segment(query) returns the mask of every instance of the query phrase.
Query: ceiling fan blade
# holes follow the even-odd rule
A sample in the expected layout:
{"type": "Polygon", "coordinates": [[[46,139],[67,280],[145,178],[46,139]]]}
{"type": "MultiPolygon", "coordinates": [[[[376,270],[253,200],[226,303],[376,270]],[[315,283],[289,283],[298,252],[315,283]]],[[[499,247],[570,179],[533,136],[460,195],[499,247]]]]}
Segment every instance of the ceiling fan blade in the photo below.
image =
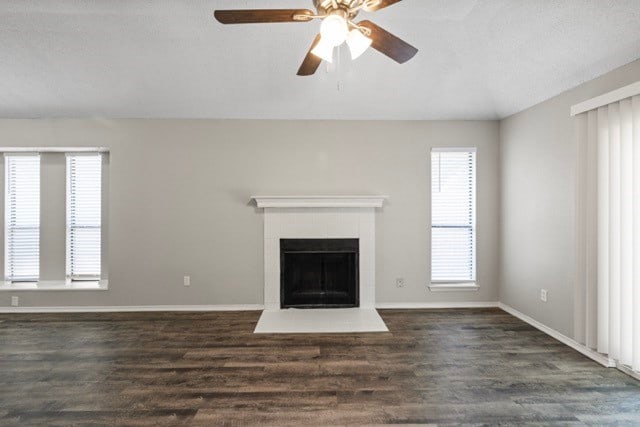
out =
{"type": "Polygon", "coordinates": [[[366,12],[367,11],[372,12],[385,8],[401,1],[402,0],[380,0],[380,2],[376,5],[372,7],[365,7],[366,12]]]}
{"type": "Polygon", "coordinates": [[[358,25],[366,28],[371,31],[371,35],[369,36],[372,40],[372,47],[390,58],[401,64],[406,62],[415,56],[418,51],[419,50],[378,26],[370,21],[366,20],[358,23],[358,25]]]}
{"type": "Polygon", "coordinates": [[[216,10],[214,13],[215,18],[222,24],[237,24],[260,23],[298,22],[308,22],[314,14],[311,10],[305,9],[254,9],[250,10],[216,10]],[[293,19],[297,16],[309,16],[309,19],[293,19]]]}
{"type": "Polygon", "coordinates": [[[298,76],[307,76],[312,75],[315,73],[322,61],[322,59],[312,53],[311,52],[319,42],[322,36],[319,33],[315,38],[304,59],[297,73],[298,76]]]}

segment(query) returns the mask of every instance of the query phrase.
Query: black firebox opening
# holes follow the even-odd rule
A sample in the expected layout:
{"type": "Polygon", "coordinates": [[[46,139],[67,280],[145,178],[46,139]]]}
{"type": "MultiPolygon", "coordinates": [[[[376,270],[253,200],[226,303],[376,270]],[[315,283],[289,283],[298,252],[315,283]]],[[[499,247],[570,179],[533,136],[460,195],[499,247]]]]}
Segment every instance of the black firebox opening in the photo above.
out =
{"type": "Polygon", "coordinates": [[[281,308],[336,308],[359,307],[359,276],[358,272],[359,260],[359,239],[280,239],[281,277],[281,308]]]}

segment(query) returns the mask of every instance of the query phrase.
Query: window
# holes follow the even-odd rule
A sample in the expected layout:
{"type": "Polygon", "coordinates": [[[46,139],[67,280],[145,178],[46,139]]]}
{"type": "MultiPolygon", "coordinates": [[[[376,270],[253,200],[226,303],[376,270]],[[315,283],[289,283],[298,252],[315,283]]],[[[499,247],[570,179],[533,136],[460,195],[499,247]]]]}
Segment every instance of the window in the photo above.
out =
{"type": "Polygon", "coordinates": [[[40,155],[24,155],[20,154],[12,155],[6,154],[5,159],[5,280],[13,282],[34,282],[39,280],[39,271],[40,215],[40,155]]]}
{"type": "Polygon", "coordinates": [[[68,154],[66,158],[67,168],[67,277],[71,280],[99,280],[101,273],[101,203],[102,155],[93,154],[68,154]]]}
{"type": "Polygon", "coordinates": [[[476,150],[467,148],[463,149],[433,149],[431,154],[432,166],[432,198],[431,255],[432,259],[431,268],[431,283],[439,283],[474,282],[476,266],[475,257],[475,245],[476,235],[475,216],[476,193],[475,170],[476,150]]]}

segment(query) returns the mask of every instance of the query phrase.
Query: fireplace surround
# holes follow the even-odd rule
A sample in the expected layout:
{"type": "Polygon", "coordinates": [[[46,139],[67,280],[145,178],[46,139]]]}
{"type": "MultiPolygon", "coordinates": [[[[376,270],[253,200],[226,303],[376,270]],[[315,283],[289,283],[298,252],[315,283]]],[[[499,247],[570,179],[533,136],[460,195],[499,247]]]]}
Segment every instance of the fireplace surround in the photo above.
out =
{"type": "Polygon", "coordinates": [[[358,273],[357,290],[357,305],[350,306],[365,309],[374,309],[375,303],[375,210],[381,208],[387,196],[254,196],[256,206],[264,211],[264,292],[265,310],[280,310],[288,307],[282,295],[281,242],[288,239],[348,239],[357,240],[358,246],[357,269],[358,273]]]}

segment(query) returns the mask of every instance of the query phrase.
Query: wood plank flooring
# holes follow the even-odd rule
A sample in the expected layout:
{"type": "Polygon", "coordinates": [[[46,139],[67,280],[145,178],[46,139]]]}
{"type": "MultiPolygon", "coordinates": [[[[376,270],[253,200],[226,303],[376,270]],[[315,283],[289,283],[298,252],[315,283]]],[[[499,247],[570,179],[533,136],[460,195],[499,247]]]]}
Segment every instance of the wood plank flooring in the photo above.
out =
{"type": "Polygon", "coordinates": [[[499,309],[469,309],[461,310],[380,310],[390,333],[334,335],[253,335],[260,312],[192,313],[50,314],[0,314],[0,425],[247,425],[264,424],[287,425],[329,425],[406,423],[494,425],[640,425],[640,385],[636,380],[614,369],[606,369],[499,309]]]}

